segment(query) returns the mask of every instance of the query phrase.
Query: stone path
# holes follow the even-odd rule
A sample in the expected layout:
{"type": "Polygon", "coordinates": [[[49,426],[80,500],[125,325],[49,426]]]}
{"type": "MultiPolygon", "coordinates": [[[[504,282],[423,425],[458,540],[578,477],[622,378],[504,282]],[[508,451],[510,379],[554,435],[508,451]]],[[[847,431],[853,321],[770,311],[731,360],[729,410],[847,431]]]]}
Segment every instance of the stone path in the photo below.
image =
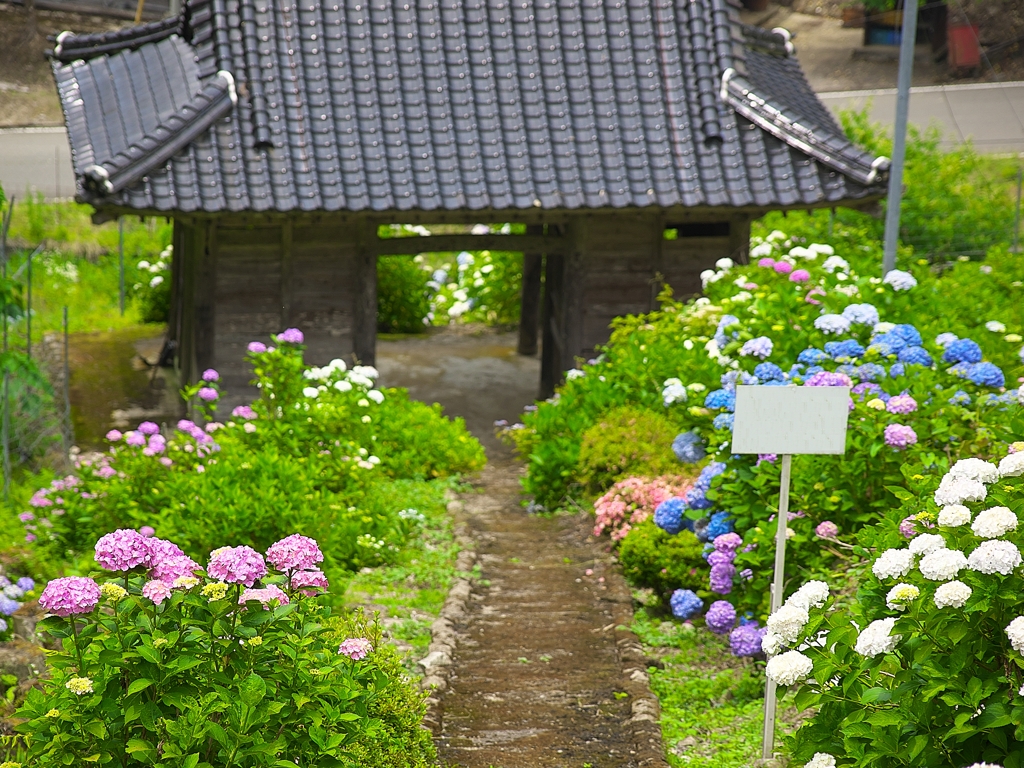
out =
{"type": "Polygon", "coordinates": [[[443,762],[465,768],[628,767],[659,764],[661,743],[655,722],[656,706],[649,693],[643,659],[632,633],[615,628],[630,619],[630,593],[610,559],[589,536],[590,516],[539,517],[527,514],[519,504],[520,465],[507,459],[491,463],[480,479],[480,494],[465,494],[463,519],[476,543],[483,580],[477,583],[459,640],[447,691],[441,697],[442,731],[438,743],[443,762]]]}

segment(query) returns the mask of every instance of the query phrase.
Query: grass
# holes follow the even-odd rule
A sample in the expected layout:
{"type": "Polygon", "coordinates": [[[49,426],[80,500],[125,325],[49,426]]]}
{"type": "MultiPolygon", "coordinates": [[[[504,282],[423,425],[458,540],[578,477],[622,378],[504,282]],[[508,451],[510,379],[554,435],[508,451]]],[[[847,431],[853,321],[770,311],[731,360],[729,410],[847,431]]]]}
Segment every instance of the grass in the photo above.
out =
{"type": "MultiPolygon", "coordinates": [[[[636,614],[632,629],[645,645],[648,653],[661,659],[664,668],[649,670],[652,690],[660,700],[662,732],[669,764],[675,768],[740,768],[751,765],[759,757],[762,737],[764,679],[763,663],[735,657],[729,652],[728,640],[687,624],[665,621],[641,608],[636,614]]],[[[791,726],[795,713],[783,711],[781,704],[778,733],[791,726]]]]}
{"type": "Polygon", "coordinates": [[[382,624],[403,656],[406,669],[418,676],[422,672],[414,663],[425,655],[431,639],[430,626],[440,613],[450,587],[456,576],[455,561],[459,551],[454,535],[452,521],[446,510],[445,491],[453,486],[450,480],[426,481],[399,481],[394,484],[397,490],[394,499],[395,506],[417,509],[425,518],[420,535],[411,537],[394,563],[353,574],[344,587],[344,604],[350,607],[362,606],[370,612],[380,611],[382,624]]]}

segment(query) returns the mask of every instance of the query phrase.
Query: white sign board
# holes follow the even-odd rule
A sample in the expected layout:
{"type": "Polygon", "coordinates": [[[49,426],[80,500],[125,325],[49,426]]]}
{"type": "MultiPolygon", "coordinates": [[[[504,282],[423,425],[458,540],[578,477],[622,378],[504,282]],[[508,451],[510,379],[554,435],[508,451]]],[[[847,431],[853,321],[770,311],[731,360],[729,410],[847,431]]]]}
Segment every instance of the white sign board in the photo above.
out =
{"type": "Polygon", "coordinates": [[[844,454],[849,408],[849,387],[747,386],[736,386],[735,414],[730,452],[736,454],[844,454]]]}

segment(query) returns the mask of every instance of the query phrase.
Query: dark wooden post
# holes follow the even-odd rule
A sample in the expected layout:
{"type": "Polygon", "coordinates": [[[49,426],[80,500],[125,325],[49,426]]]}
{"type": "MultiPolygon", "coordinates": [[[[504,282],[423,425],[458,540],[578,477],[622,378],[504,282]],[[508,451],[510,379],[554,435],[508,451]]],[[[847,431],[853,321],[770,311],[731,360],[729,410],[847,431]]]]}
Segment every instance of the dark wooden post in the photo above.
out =
{"type": "Polygon", "coordinates": [[[292,283],[293,261],[293,224],[291,220],[286,220],[282,225],[280,296],[281,302],[281,317],[280,324],[281,330],[291,327],[292,297],[293,287],[292,283]]]}
{"type": "MultiPolygon", "coordinates": [[[[542,277],[544,254],[537,252],[523,254],[523,267],[521,297],[521,307],[517,353],[521,355],[530,356],[536,355],[538,350],[538,328],[541,312],[541,299],[542,277]]],[[[528,225],[526,231],[527,235],[544,235],[544,225],[528,225]]]]}
{"type": "Polygon", "coordinates": [[[545,399],[552,396],[557,385],[564,381],[564,372],[574,366],[576,357],[582,351],[583,345],[585,260],[582,245],[584,220],[569,222],[566,228],[567,249],[565,254],[547,254],[545,261],[545,279],[542,317],[543,335],[543,344],[541,352],[541,381],[539,397],[545,399]]]}
{"type": "Polygon", "coordinates": [[[362,365],[375,365],[377,318],[377,226],[358,219],[355,225],[358,229],[357,235],[356,266],[356,284],[354,289],[353,336],[353,356],[362,365]]]}
{"type": "Polygon", "coordinates": [[[216,222],[208,222],[196,227],[196,248],[197,262],[195,274],[195,352],[196,369],[192,372],[194,377],[201,375],[202,371],[215,366],[216,362],[215,335],[215,306],[217,273],[216,222]]]}
{"type": "Polygon", "coordinates": [[[729,240],[730,256],[737,264],[745,264],[749,263],[750,220],[749,216],[737,216],[730,219],[729,240]]]}

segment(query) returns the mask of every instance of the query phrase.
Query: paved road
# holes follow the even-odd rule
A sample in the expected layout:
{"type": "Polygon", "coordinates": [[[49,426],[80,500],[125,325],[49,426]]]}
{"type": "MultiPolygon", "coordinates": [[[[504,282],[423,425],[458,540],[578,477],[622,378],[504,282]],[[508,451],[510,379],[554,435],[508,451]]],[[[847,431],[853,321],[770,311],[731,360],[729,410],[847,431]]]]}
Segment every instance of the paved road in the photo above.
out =
{"type": "MultiPolygon", "coordinates": [[[[971,139],[978,150],[987,153],[1024,153],[1024,82],[917,87],[911,90],[910,121],[922,128],[934,123],[942,130],[948,146],[971,139]]],[[[44,193],[47,198],[72,196],[74,192],[70,152],[63,128],[22,128],[18,129],[0,129],[0,183],[8,194],[23,197],[28,189],[44,193]]],[[[891,126],[894,121],[896,89],[820,93],[823,102],[832,110],[869,107],[872,119],[891,126]]]]}

